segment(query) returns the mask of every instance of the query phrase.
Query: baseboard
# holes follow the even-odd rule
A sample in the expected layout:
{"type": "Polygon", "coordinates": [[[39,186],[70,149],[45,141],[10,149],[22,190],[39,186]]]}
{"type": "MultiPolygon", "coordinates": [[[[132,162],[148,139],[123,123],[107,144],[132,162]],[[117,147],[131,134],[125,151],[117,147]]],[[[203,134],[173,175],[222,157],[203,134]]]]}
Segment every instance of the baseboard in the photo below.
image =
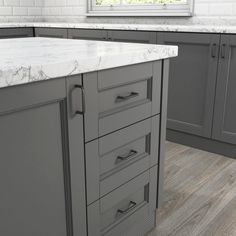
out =
{"type": "Polygon", "coordinates": [[[169,129],[167,129],[166,139],[169,141],[175,142],[181,144],[192,147],[204,150],[210,152],[226,156],[231,158],[236,159],[236,145],[234,145],[206,138],[177,131],[169,129]]]}

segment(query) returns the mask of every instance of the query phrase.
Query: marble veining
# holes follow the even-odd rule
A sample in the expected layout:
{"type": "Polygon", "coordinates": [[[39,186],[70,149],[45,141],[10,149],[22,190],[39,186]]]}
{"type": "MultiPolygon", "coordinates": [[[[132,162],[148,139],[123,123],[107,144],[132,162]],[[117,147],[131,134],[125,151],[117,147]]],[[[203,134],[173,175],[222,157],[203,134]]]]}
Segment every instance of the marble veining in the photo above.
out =
{"type": "Polygon", "coordinates": [[[64,23],[44,22],[40,23],[40,22],[25,23],[19,22],[21,23],[0,23],[0,28],[15,27],[44,27],[67,28],[73,28],[90,29],[123,30],[129,30],[152,31],[158,31],[181,32],[188,32],[211,33],[227,33],[232,34],[236,33],[236,26],[232,25],[207,25],[201,24],[172,24],[114,24],[109,23],[105,24],[97,23],[64,23]]]}
{"type": "Polygon", "coordinates": [[[170,46],[147,44],[138,44],[111,42],[92,41],[84,40],[58,39],[50,38],[23,38],[19,39],[0,39],[0,50],[1,54],[0,61],[0,88],[37,81],[89,72],[140,63],[168,58],[177,56],[178,52],[178,48],[175,46],[170,46]]]}

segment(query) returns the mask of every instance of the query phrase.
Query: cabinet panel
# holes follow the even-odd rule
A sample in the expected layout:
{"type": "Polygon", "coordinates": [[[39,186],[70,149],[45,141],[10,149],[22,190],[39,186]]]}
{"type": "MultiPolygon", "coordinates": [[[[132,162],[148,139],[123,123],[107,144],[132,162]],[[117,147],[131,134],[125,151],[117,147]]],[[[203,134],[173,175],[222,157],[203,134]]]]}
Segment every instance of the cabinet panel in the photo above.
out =
{"type": "Polygon", "coordinates": [[[93,30],[87,29],[68,29],[68,38],[75,39],[93,40],[101,40],[106,41],[107,39],[107,31],[103,30],[97,30],[91,29],[93,30]]]}
{"type": "Polygon", "coordinates": [[[0,39],[3,38],[16,38],[29,37],[33,37],[33,28],[4,28],[0,29],[0,39]]]}
{"type": "Polygon", "coordinates": [[[67,118],[66,92],[65,79],[60,79],[6,88],[2,89],[1,93],[0,120],[0,147],[1,151],[0,166],[0,183],[1,187],[0,206],[0,235],[9,236],[16,235],[33,236],[73,236],[72,232],[77,236],[86,236],[86,209],[85,196],[81,197],[85,192],[83,136],[83,123],[82,118],[67,118]],[[11,105],[8,109],[3,104],[7,104],[9,100],[11,105]],[[55,88],[50,93],[51,87],[55,88]],[[14,96],[17,102],[14,102],[14,96]]]}
{"type": "Polygon", "coordinates": [[[35,36],[38,37],[42,37],[59,38],[67,38],[67,29],[59,28],[35,28],[35,36]]]}
{"type": "Polygon", "coordinates": [[[67,208],[70,208],[69,204],[65,205],[66,199],[65,200],[64,168],[65,156],[63,152],[63,139],[62,141],[63,132],[61,124],[61,102],[53,102],[53,103],[37,106],[7,114],[0,115],[0,147],[1,151],[0,168],[1,201],[0,202],[0,234],[6,236],[19,235],[30,236],[35,235],[56,236],[66,236],[70,226],[67,223],[67,208]]]}
{"type": "Polygon", "coordinates": [[[213,131],[213,138],[220,141],[227,142],[232,144],[236,144],[236,95],[235,90],[236,86],[236,82],[235,78],[236,74],[236,35],[223,35],[221,41],[221,47],[219,67],[218,77],[217,82],[216,97],[214,118],[213,131]]]}
{"type": "Polygon", "coordinates": [[[156,43],[156,33],[154,32],[131,31],[127,31],[123,30],[123,31],[118,30],[116,31],[108,31],[108,40],[110,40],[118,42],[122,42],[137,43],[156,43]]]}
{"type": "Polygon", "coordinates": [[[171,44],[179,46],[179,53],[178,57],[174,58],[170,61],[169,90],[168,101],[168,115],[167,128],[189,133],[206,137],[211,137],[211,131],[213,116],[214,100],[218,58],[218,48],[220,37],[219,35],[209,34],[171,33],[157,33],[157,43],[171,44]]]}

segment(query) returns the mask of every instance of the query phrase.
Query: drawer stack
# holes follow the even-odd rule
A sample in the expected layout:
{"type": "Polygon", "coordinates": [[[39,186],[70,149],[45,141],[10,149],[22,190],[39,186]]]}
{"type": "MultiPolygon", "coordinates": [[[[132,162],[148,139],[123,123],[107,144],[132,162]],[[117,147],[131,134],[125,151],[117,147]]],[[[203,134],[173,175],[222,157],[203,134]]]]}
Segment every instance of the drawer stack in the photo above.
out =
{"type": "Polygon", "coordinates": [[[83,79],[83,85],[85,93],[85,134],[87,201],[88,222],[89,236],[111,235],[112,236],[133,235],[142,236],[155,225],[155,216],[156,204],[158,171],[160,123],[160,111],[162,72],[162,61],[155,63],[148,63],[96,72],[85,75],[83,79]]]}

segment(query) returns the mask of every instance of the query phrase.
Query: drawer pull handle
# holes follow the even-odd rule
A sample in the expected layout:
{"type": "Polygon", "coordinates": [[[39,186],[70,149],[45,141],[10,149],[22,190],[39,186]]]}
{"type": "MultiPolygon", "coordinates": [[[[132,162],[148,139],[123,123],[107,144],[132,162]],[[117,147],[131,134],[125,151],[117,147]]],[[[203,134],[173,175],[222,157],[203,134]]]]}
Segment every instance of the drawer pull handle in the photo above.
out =
{"type": "Polygon", "coordinates": [[[130,92],[127,96],[119,95],[117,96],[115,102],[117,103],[129,100],[129,99],[139,96],[139,93],[135,92],[130,92]]]}
{"type": "Polygon", "coordinates": [[[75,110],[75,114],[80,114],[80,115],[85,113],[85,98],[84,89],[82,85],[80,85],[76,84],[74,87],[74,89],[80,89],[82,93],[82,99],[81,97],[82,103],[82,110],[75,110]]]}
{"type": "Polygon", "coordinates": [[[137,203],[136,203],[132,201],[130,201],[129,206],[128,205],[127,209],[123,210],[119,209],[117,211],[117,215],[122,214],[122,215],[126,214],[132,210],[136,207],[137,203]]]}
{"type": "Polygon", "coordinates": [[[221,49],[221,58],[224,59],[225,59],[226,55],[226,44],[222,44],[221,49]]]}
{"type": "Polygon", "coordinates": [[[119,160],[123,161],[128,159],[136,155],[137,155],[138,152],[135,150],[130,150],[128,154],[125,156],[119,156],[118,155],[117,160],[119,160]]]}
{"type": "Polygon", "coordinates": [[[212,58],[216,58],[217,50],[217,45],[215,42],[212,46],[212,58]]]}

